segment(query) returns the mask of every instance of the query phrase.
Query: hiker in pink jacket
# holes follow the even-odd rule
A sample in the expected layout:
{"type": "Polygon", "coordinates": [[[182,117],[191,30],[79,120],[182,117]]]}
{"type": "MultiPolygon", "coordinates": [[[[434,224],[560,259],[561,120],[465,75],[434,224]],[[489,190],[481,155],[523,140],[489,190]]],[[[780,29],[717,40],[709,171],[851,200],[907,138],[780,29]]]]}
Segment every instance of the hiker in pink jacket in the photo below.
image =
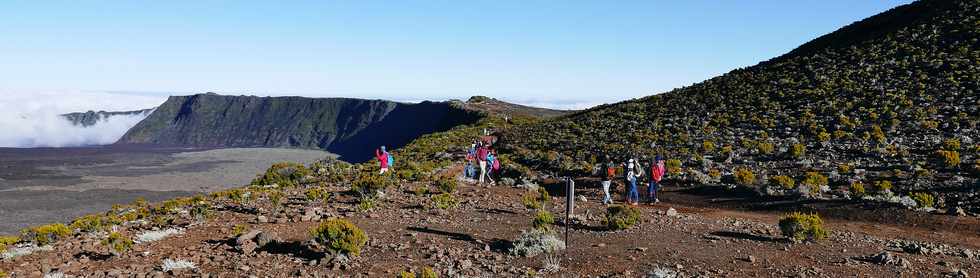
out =
{"type": "Polygon", "coordinates": [[[386,150],[386,146],[381,146],[380,149],[376,149],[376,154],[375,152],[376,157],[380,163],[380,174],[384,174],[384,173],[388,172],[389,165],[388,164],[389,161],[388,156],[389,155],[386,150]]]}
{"type": "Polygon", "coordinates": [[[665,173],[665,163],[662,156],[658,155],[655,160],[651,167],[651,176],[650,183],[648,186],[648,202],[653,203],[658,203],[659,201],[657,194],[658,189],[661,181],[665,173]]]}

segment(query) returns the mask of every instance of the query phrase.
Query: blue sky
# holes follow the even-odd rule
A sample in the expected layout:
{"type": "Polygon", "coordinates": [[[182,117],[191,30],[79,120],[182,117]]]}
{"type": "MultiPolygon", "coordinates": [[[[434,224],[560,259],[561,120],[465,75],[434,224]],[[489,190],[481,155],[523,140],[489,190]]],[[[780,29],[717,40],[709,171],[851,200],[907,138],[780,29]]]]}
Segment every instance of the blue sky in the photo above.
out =
{"type": "Polygon", "coordinates": [[[77,91],[148,92],[149,97],[210,91],[270,95],[341,96],[407,100],[460,98],[480,94],[531,104],[564,107],[616,101],[663,92],[780,55],[809,40],[908,1],[689,1],[198,1],[0,1],[0,92],[77,91]]]}

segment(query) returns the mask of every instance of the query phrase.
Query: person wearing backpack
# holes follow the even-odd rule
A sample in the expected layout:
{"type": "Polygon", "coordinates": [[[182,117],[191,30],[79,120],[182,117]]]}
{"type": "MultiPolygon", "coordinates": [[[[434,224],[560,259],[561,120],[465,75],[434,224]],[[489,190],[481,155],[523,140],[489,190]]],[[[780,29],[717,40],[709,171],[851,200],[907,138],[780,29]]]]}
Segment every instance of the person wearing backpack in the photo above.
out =
{"type": "Polygon", "coordinates": [[[380,170],[379,174],[384,174],[388,172],[389,164],[389,156],[385,146],[381,146],[380,149],[376,149],[375,155],[380,164],[380,170]]]}
{"type": "Polygon", "coordinates": [[[653,203],[658,203],[660,202],[657,195],[657,192],[659,189],[661,181],[665,173],[665,163],[662,156],[657,155],[656,159],[651,167],[651,176],[650,183],[648,187],[648,202],[653,203]]]}
{"type": "Polygon", "coordinates": [[[637,162],[633,159],[629,159],[626,164],[626,177],[627,181],[630,186],[626,201],[631,204],[638,205],[639,199],[637,187],[637,182],[638,178],[642,176],[642,169],[636,166],[637,162]]]}
{"type": "Polygon", "coordinates": [[[479,175],[478,181],[481,185],[485,182],[485,178],[487,169],[487,163],[488,149],[481,143],[479,143],[477,149],[476,154],[476,158],[478,162],[480,177],[479,175]]]}
{"type": "Polygon", "coordinates": [[[607,157],[606,159],[604,175],[605,175],[602,180],[602,186],[604,195],[603,204],[612,204],[612,199],[609,191],[612,183],[612,181],[615,177],[616,172],[615,167],[611,160],[607,157]]]}
{"type": "Polygon", "coordinates": [[[491,151],[488,151],[487,160],[487,166],[485,167],[489,168],[486,170],[487,180],[489,180],[489,185],[491,186],[495,185],[495,181],[492,178],[491,174],[496,170],[494,166],[499,169],[499,162],[493,150],[489,150],[491,151]]]}

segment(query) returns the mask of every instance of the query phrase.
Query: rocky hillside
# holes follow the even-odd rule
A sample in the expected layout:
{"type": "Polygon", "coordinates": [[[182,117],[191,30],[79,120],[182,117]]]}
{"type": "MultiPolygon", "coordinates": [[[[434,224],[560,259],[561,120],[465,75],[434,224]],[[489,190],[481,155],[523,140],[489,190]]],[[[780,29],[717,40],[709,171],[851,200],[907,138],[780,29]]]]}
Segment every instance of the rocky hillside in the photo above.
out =
{"type": "Polygon", "coordinates": [[[668,157],[671,183],[724,184],[745,186],[766,195],[799,195],[815,198],[863,198],[933,206],[959,212],[961,205],[980,213],[977,190],[980,110],[980,0],[923,0],[889,10],[809,42],[784,56],[669,92],[596,108],[506,132],[503,138],[507,149],[518,154],[517,160],[530,166],[586,174],[607,154],[620,162],[631,156],[648,160],[658,153],[668,157]]]}
{"type": "Polygon", "coordinates": [[[575,111],[558,110],[528,106],[510,103],[483,96],[473,96],[467,102],[457,101],[452,102],[464,108],[473,110],[482,111],[499,115],[510,117],[548,118],[552,118],[568,114],[575,111]]]}
{"type": "Polygon", "coordinates": [[[336,98],[228,96],[212,94],[200,94],[189,96],[172,96],[148,117],[130,130],[118,142],[124,144],[150,144],[192,146],[238,147],[281,147],[320,148],[340,155],[347,161],[363,161],[373,157],[373,149],[381,145],[398,147],[423,134],[446,130],[452,127],[477,121],[481,116],[473,111],[462,109],[448,103],[430,102],[411,104],[380,100],[371,100],[336,98]]]}
{"type": "Polygon", "coordinates": [[[93,111],[69,113],[60,115],[76,126],[89,127],[98,124],[100,121],[104,121],[112,117],[121,116],[146,116],[154,110],[152,109],[145,109],[141,110],[112,112],[102,111],[93,111]]]}

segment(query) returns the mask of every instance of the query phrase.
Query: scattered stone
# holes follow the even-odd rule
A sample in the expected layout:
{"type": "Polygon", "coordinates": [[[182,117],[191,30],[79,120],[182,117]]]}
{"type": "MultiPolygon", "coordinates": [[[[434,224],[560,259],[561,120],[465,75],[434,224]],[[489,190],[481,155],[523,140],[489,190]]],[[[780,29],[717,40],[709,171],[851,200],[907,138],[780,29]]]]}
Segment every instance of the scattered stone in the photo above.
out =
{"type": "Polygon", "coordinates": [[[672,207],[669,207],[665,214],[672,217],[678,216],[678,212],[672,207]]]}

